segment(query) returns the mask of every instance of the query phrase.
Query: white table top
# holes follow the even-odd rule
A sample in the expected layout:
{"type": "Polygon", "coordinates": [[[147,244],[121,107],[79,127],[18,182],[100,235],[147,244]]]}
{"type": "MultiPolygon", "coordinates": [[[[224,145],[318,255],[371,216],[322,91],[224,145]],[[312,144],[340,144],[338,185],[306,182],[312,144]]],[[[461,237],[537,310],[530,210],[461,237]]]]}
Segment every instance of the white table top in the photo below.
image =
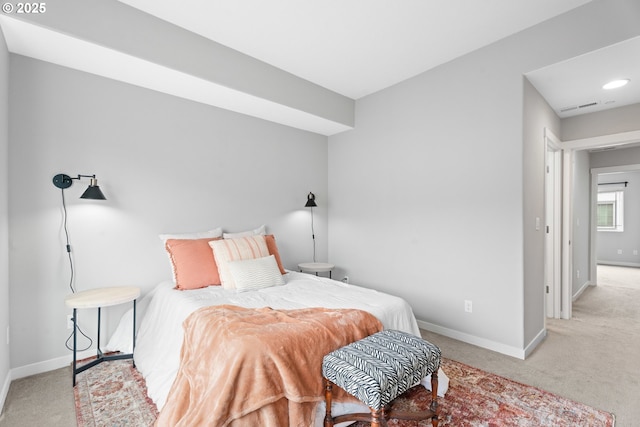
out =
{"type": "Polygon", "coordinates": [[[325,272],[333,270],[335,266],[334,264],[326,263],[317,263],[311,262],[309,263],[302,263],[298,264],[299,269],[302,270],[310,271],[315,272],[325,272]]]}
{"type": "Polygon", "coordinates": [[[136,287],[131,287],[123,286],[121,287],[110,287],[93,289],[74,293],[65,297],[65,304],[71,308],[93,308],[110,306],[132,301],[136,299],[140,296],[140,288],[136,287]]]}

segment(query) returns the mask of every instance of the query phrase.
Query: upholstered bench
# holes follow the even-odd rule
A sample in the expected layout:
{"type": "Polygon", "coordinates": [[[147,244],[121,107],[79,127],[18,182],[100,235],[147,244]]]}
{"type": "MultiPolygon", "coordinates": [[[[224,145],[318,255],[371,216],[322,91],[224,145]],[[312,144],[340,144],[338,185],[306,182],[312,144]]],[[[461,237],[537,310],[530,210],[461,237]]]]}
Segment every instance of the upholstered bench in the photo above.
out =
{"type": "Polygon", "coordinates": [[[441,357],[440,348],[412,334],[394,330],[384,330],[331,352],[323,358],[322,371],[325,382],[325,390],[326,412],[324,426],[329,427],[344,421],[369,421],[372,427],[387,426],[387,419],[418,420],[431,419],[433,427],[438,425],[438,407],[437,403],[438,373],[441,357]],[[394,411],[391,404],[394,399],[418,383],[427,375],[431,375],[432,400],[429,410],[414,412],[394,411]],[[333,384],[338,386],[364,403],[370,409],[370,413],[353,413],[333,417],[331,413],[333,384]]]}

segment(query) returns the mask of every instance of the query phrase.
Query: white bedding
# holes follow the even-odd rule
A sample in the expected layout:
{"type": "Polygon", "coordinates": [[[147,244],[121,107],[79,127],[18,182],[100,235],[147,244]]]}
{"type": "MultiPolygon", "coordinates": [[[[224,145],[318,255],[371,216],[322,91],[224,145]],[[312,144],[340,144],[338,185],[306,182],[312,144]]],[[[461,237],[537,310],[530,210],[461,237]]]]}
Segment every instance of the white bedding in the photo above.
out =
{"type": "MultiPolygon", "coordinates": [[[[136,366],[145,379],[149,396],[161,411],[178,370],[183,334],[182,324],[189,314],[201,307],[212,305],[231,304],[249,308],[268,307],[276,309],[294,309],[308,307],[343,308],[353,308],[365,310],[378,318],[386,329],[396,329],[420,335],[418,326],[410,305],[402,298],[329,279],[299,272],[289,272],[284,275],[285,285],[246,292],[226,290],[219,286],[185,291],[175,290],[172,282],[163,282],[152,292],[150,301],[142,301],[138,307],[138,315],[142,320],[138,331],[134,356],[136,366]]],[[[123,346],[131,346],[131,320],[124,318],[107,346],[109,350],[131,351],[123,346]]],[[[438,394],[443,396],[448,387],[448,378],[440,369],[438,394]]],[[[429,381],[422,381],[426,388],[430,387],[429,381]]]]}

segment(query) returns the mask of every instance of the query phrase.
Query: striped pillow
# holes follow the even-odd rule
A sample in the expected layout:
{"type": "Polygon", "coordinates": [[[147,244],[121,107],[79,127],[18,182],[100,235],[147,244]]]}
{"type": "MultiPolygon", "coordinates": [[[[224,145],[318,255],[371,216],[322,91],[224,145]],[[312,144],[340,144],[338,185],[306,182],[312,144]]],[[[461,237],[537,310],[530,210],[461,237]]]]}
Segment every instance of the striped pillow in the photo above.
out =
{"type": "Polygon", "coordinates": [[[228,266],[229,261],[233,261],[260,258],[270,255],[265,241],[265,237],[261,235],[256,235],[232,239],[226,239],[210,241],[209,244],[213,251],[214,257],[217,265],[221,283],[224,289],[235,289],[235,282],[228,266]]]}
{"type": "Polygon", "coordinates": [[[260,258],[244,260],[230,261],[227,264],[235,282],[236,290],[240,292],[255,290],[275,286],[284,285],[285,282],[279,269],[274,254],[269,256],[260,258]]]}

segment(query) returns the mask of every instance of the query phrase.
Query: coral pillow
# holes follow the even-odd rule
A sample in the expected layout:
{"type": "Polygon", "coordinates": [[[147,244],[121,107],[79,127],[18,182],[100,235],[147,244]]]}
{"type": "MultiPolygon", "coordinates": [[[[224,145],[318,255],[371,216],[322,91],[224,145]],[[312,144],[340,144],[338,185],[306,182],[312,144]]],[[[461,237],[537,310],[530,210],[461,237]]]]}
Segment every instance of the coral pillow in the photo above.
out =
{"type": "Polygon", "coordinates": [[[265,237],[260,234],[255,236],[251,236],[233,239],[229,239],[213,240],[208,243],[213,254],[218,270],[222,286],[226,289],[235,289],[235,282],[233,276],[229,270],[228,261],[251,259],[259,258],[269,256],[269,252],[265,241],[265,237]]]}
{"type": "Polygon", "coordinates": [[[220,285],[221,283],[216,262],[209,243],[221,238],[204,238],[202,239],[167,239],[165,243],[165,248],[171,261],[173,269],[176,288],[181,290],[202,288],[213,285],[220,285]]]}
{"type": "Polygon", "coordinates": [[[278,249],[276,243],[274,235],[265,235],[265,242],[266,242],[269,254],[274,256],[275,259],[281,274],[286,274],[286,270],[282,266],[281,260],[278,249]]]}

